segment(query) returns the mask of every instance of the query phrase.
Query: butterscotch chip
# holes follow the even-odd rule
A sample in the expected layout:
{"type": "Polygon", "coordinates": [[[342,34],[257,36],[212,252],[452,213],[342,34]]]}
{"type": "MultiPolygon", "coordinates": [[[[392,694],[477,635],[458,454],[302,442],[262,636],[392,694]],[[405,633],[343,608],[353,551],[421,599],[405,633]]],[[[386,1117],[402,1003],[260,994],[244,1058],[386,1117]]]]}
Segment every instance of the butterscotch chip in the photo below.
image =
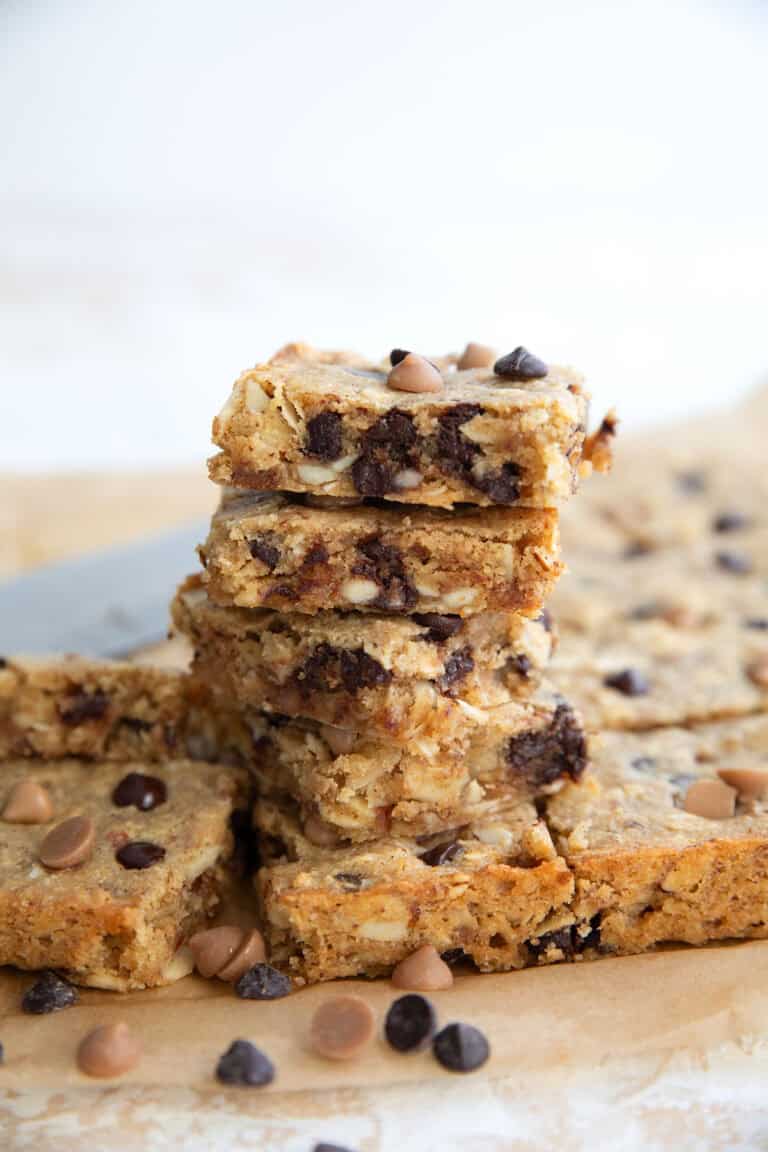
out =
{"type": "Polygon", "coordinates": [[[718,774],[725,784],[735,789],[743,797],[755,799],[760,797],[768,791],[768,770],[762,771],[758,769],[738,768],[719,768],[718,774]]]}
{"type": "Polygon", "coordinates": [[[80,1070],[89,1076],[97,1078],[110,1078],[118,1076],[129,1070],[137,1064],[141,1055],[141,1043],[123,1020],[115,1023],[98,1027],[84,1037],[79,1046],[77,1054],[77,1062],[80,1070]]]}
{"type": "Polygon", "coordinates": [[[412,393],[435,393],[443,391],[444,384],[441,374],[428,360],[414,353],[409,353],[392,368],[387,378],[387,385],[394,390],[412,393]]]}
{"type": "Polygon", "coordinates": [[[416,991],[432,991],[446,989],[453,985],[453,974],[450,968],[441,957],[433,945],[428,944],[423,946],[399,963],[393,971],[391,979],[394,986],[403,990],[416,991]]]}
{"type": "Polygon", "coordinates": [[[686,812],[709,819],[726,819],[734,816],[737,791],[719,780],[698,780],[691,784],[686,793],[683,806],[686,812]]]}
{"type": "Polygon", "coordinates": [[[217,971],[218,978],[224,981],[234,983],[238,981],[243,974],[257,964],[266,961],[266,951],[263,938],[259,930],[253,929],[244,933],[239,946],[229,962],[217,971]]]}
{"type": "Polygon", "coordinates": [[[375,1027],[375,1018],[370,1006],[362,998],[352,995],[332,997],[319,1007],[311,1021],[310,1034],[312,1046],[321,1055],[333,1060],[348,1060],[359,1056],[372,1039],[375,1027]]]}
{"type": "Polygon", "coordinates": [[[749,665],[747,672],[749,677],[753,683],[762,688],[768,688],[768,655],[758,659],[749,665]]]}
{"type": "Polygon", "coordinates": [[[77,866],[89,858],[93,850],[95,838],[95,831],[93,822],[88,816],[75,816],[58,825],[44,838],[38,853],[40,861],[44,866],[53,869],[65,869],[77,866]]]}
{"type": "Polygon", "coordinates": [[[53,805],[49,794],[45,788],[29,778],[18,782],[10,791],[2,812],[2,820],[12,823],[28,824],[45,823],[50,821],[53,815],[53,805]]]}
{"type": "Polygon", "coordinates": [[[195,959],[195,968],[207,980],[216,975],[230,962],[243,941],[243,930],[232,924],[222,924],[217,928],[207,928],[202,932],[197,932],[187,941],[195,959]]]}
{"type": "Polygon", "coordinates": [[[492,366],[496,358],[496,354],[495,350],[487,346],[469,341],[457,363],[457,368],[460,370],[488,367],[492,366]]]}

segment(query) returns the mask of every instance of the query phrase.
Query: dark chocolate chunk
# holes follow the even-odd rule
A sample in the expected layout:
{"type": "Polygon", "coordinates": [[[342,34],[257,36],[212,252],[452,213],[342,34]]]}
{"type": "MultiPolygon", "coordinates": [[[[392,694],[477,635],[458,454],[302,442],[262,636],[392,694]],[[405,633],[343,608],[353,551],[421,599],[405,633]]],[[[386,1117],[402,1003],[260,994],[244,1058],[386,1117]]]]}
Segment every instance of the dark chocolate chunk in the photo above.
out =
{"type": "Polygon", "coordinates": [[[69,983],[50,970],[45,970],[35,983],[25,992],[21,1003],[22,1011],[29,1014],[45,1014],[58,1011],[74,1005],[79,998],[76,989],[69,983]]]}
{"type": "Polygon", "coordinates": [[[424,996],[417,994],[409,994],[396,999],[389,1008],[385,1021],[384,1030],[385,1036],[391,1047],[402,1053],[421,1049],[428,1043],[436,1028],[436,1016],[433,1006],[424,996]]]}
{"type": "Polygon", "coordinates": [[[730,551],[721,551],[715,554],[715,560],[718,567],[725,571],[735,574],[741,575],[750,573],[753,567],[751,559],[746,554],[730,551]]]}
{"type": "Polygon", "coordinates": [[[165,783],[157,777],[136,772],[131,772],[124,777],[115,788],[112,794],[112,802],[119,807],[133,806],[142,811],[148,811],[153,809],[166,801],[167,795],[167,789],[165,783]]]}
{"type": "Polygon", "coordinates": [[[323,564],[327,562],[329,558],[329,554],[325,545],[320,541],[315,541],[306,553],[302,561],[302,568],[307,568],[312,567],[318,564],[323,564]]]}
{"type": "Polygon", "coordinates": [[[549,369],[546,363],[529,352],[524,347],[519,346],[512,352],[498,359],[495,363],[493,368],[494,374],[505,379],[516,381],[523,381],[542,378],[547,376],[549,369]]]}
{"type": "Polygon", "coordinates": [[[346,891],[358,891],[363,887],[364,879],[362,875],[355,873],[342,873],[334,874],[334,878],[346,891]]]}
{"type": "Polygon", "coordinates": [[[575,931],[575,927],[571,925],[545,934],[528,942],[528,949],[532,956],[537,959],[550,951],[557,950],[563,953],[565,959],[572,959],[579,949],[579,940],[575,931]]]}
{"type": "Polygon", "coordinates": [[[247,1040],[234,1041],[219,1060],[216,1070],[216,1077],[222,1083],[230,1085],[263,1086],[272,1082],[275,1077],[275,1069],[270,1059],[260,1050],[247,1040]]]}
{"type": "Polygon", "coordinates": [[[490,1049],[486,1036],[473,1026],[460,1023],[452,1023],[443,1028],[434,1038],[432,1047],[435,1057],[442,1066],[449,1070],[459,1072],[470,1072],[482,1066],[489,1059],[490,1049]]]}
{"type": "Polygon", "coordinates": [[[438,422],[437,447],[439,462],[444,469],[455,474],[465,474],[470,472],[475,458],[481,452],[480,447],[461,433],[461,426],[482,412],[482,408],[479,404],[463,403],[455,405],[441,415],[438,422]]]}
{"type": "Polygon", "coordinates": [[[463,621],[460,616],[451,614],[429,613],[413,613],[411,619],[428,630],[418,638],[436,643],[441,643],[457,634],[463,626],[463,621]]]}
{"type": "Polygon", "coordinates": [[[688,470],[677,474],[676,481],[679,488],[683,491],[689,494],[697,494],[706,490],[707,486],[707,479],[704,472],[697,470],[688,470]]]}
{"type": "Polygon", "coordinates": [[[463,848],[460,842],[456,841],[450,841],[437,845],[418,857],[426,865],[433,867],[440,866],[450,862],[459,857],[463,852],[463,848]]]}
{"type": "Polygon", "coordinates": [[[512,505],[518,501],[520,494],[520,486],[521,468],[513,462],[505,462],[500,470],[487,472],[481,476],[473,477],[468,477],[474,485],[495,503],[505,505],[512,505]]]}
{"type": "Polygon", "coordinates": [[[280,551],[274,542],[274,536],[271,534],[261,534],[250,540],[248,545],[249,551],[252,557],[261,561],[271,570],[277,566],[280,560],[280,551]]]}
{"type": "Polygon", "coordinates": [[[751,526],[751,518],[737,511],[728,511],[718,515],[714,520],[712,526],[714,531],[718,533],[725,533],[743,530],[751,526]]]}
{"type": "Polygon", "coordinates": [[[271,1000],[285,997],[291,993],[292,988],[290,979],[285,975],[266,963],[259,963],[247,970],[235,984],[235,992],[239,998],[253,1000],[271,1000]]]}
{"type": "Polygon", "coordinates": [[[749,617],[744,620],[744,626],[747,628],[758,631],[768,631],[768,618],[764,617],[749,617]]]}
{"type": "Polygon", "coordinates": [[[7,659],[3,657],[0,657],[0,669],[4,669],[7,667],[8,663],[7,659]]]}
{"type": "Polygon", "coordinates": [[[404,350],[399,348],[395,348],[391,350],[389,357],[391,366],[394,367],[401,362],[410,354],[408,350],[404,350]]]}
{"type": "Polygon", "coordinates": [[[528,679],[532,665],[529,657],[523,653],[512,658],[508,663],[510,670],[515,671],[522,679],[528,679]]]}
{"type": "Polygon", "coordinates": [[[461,948],[454,948],[446,951],[441,954],[443,961],[450,966],[453,966],[468,960],[469,958],[466,952],[461,948]]]}
{"type": "Polygon", "coordinates": [[[470,645],[466,645],[453,652],[445,663],[443,672],[436,682],[440,691],[449,697],[455,695],[460,685],[469,673],[471,673],[475,666],[470,645]]]}
{"type": "Polygon", "coordinates": [[[380,462],[368,455],[362,455],[353,463],[351,471],[352,479],[356,490],[364,496],[375,497],[380,497],[390,490],[394,473],[392,466],[380,462]]]}
{"type": "Polygon", "coordinates": [[[352,651],[342,650],[340,663],[341,669],[341,682],[348,693],[353,694],[362,689],[377,687],[389,684],[393,674],[378,661],[366,653],[362,648],[352,651]]]}
{"type": "Polygon", "coordinates": [[[121,847],[115,854],[118,861],[123,867],[129,870],[143,870],[163,860],[166,854],[165,848],[149,841],[130,841],[121,847]]]}
{"type": "Polygon", "coordinates": [[[634,668],[627,668],[605,676],[603,682],[605,686],[631,697],[645,695],[650,691],[650,685],[646,676],[634,668]]]}
{"type": "Polygon", "coordinates": [[[583,729],[572,708],[567,703],[558,703],[550,724],[542,730],[522,733],[509,739],[506,758],[512,775],[517,779],[537,788],[553,782],[566,774],[573,780],[578,780],[585,770],[587,762],[587,748],[583,729]]]}
{"type": "Polygon", "coordinates": [[[383,497],[392,487],[394,477],[398,471],[414,465],[414,450],[418,437],[412,416],[398,409],[393,409],[377,419],[366,431],[361,442],[362,452],[351,468],[352,481],[357,491],[365,497],[383,497]]]}
{"type": "Polygon", "coordinates": [[[97,691],[90,693],[82,689],[74,689],[67,698],[59,704],[59,712],[62,722],[68,725],[76,726],[86,721],[100,719],[104,716],[109,705],[109,697],[104,693],[97,691]]]}
{"type": "Polygon", "coordinates": [[[139,734],[151,730],[153,725],[148,721],[139,717],[125,716],[120,718],[119,725],[128,729],[133,732],[139,734]]]}
{"type": "Polygon", "coordinates": [[[357,542],[356,546],[361,559],[351,567],[352,573],[373,581],[378,585],[381,591],[375,602],[376,606],[386,609],[401,611],[410,609],[418,600],[418,594],[408,580],[402,555],[398,549],[390,545],[385,545],[378,537],[372,536],[357,542]]]}
{"type": "Polygon", "coordinates": [[[325,411],[311,418],[307,424],[307,438],[303,453],[325,460],[334,460],[340,457],[343,449],[342,432],[342,419],[339,413],[331,411],[325,411]]]}

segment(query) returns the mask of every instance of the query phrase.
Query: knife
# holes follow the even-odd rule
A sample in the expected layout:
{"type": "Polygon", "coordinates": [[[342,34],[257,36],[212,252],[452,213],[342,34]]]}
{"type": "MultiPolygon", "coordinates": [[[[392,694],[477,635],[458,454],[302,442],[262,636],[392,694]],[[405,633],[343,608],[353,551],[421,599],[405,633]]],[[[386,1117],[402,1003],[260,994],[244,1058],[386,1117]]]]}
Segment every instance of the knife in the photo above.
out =
{"type": "Polygon", "coordinates": [[[195,546],[207,536],[208,521],[195,521],[169,533],[37,569],[0,583],[0,655],[74,653],[86,656],[118,658],[165,638],[169,624],[169,603],[180,580],[195,567],[195,546]]]}

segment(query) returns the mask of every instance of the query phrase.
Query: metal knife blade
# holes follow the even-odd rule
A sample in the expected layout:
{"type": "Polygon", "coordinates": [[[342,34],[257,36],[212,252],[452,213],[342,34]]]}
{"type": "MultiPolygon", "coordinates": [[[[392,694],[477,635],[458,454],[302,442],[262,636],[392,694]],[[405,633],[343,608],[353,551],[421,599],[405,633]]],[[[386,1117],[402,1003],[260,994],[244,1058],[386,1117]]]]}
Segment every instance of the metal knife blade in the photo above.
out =
{"type": "Polygon", "coordinates": [[[37,569],[0,583],[0,655],[74,653],[95,657],[119,657],[164,638],[169,625],[169,603],[179,581],[195,567],[195,547],[207,536],[208,522],[199,520],[173,532],[37,569]]]}

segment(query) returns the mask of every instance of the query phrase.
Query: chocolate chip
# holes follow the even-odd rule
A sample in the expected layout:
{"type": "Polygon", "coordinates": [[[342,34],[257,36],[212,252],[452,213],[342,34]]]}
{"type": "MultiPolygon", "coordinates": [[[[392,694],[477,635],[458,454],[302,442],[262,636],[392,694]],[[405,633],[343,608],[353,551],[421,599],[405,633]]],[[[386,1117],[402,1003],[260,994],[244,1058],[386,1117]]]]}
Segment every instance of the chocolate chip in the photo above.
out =
{"type": "Polygon", "coordinates": [[[455,695],[461,682],[473,671],[475,665],[470,645],[466,645],[452,653],[445,663],[443,672],[436,682],[440,691],[449,697],[455,695]]]}
{"type": "Polygon", "coordinates": [[[467,961],[469,958],[466,952],[461,948],[453,948],[441,953],[441,957],[445,963],[451,966],[467,961]]]}
{"type": "Polygon", "coordinates": [[[721,551],[715,554],[715,560],[718,567],[725,571],[735,574],[749,574],[752,570],[752,561],[746,554],[729,551],[721,551]]]}
{"type": "Polygon", "coordinates": [[[479,446],[465,436],[461,431],[461,427],[483,411],[479,404],[463,403],[455,405],[440,416],[438,422],[437,449],[441,465],[451,473],[465,474],[470,472],[475,459],[480,452],[479,446]]]}
{"type": "Polygon", "coordinates": [[[457,634],[463,626],[463,621],[460,616],[451,614],[427,613],[414,613],[411,618],[418,624],[428,629],[417,638],[435,643],[441,643],[457,634]]]}
{"type": "Polygon", "coordinates": [[[707,487],[707,481],[706,474],[697,470],[689,470],[677,474],[676,479],[677,484],[682,491],[691,494],[695,494],[703,492],[707,487]]]}
{"type": "Polygon", "coordinates": [[[386,545],[377,537],[373,536],[357,542],[356,547],[361,559],[351,567],[352,573],[374,582],[381,588],[381,592],[373,603],[378,607],[391,610],[406,611],[418,601],[418,594],[408,580],[402,555],[400,550],[390,545],[386,545]]]}
{"type": "Polygon", "coordinates": [[[407,1052],[424,1048],[436,1029],[436,1016],[433,1006],[425,997],[417,994],[409,994],[396,999],[388,1010],[384,1026],[385,1036],[391,1047],[401,1052],[407,1052]]]}
{"type": "Polygon", "coordinates": [[[394,367],[405,359],[405,357],[409,355],[409,351],[398,348],[395,348],[391,350],[389,357],[391,366],[394,367]]]}
{"type": "Polygon", "coordinates": [[[360,494],[367,497],[381,497],[391,490],[396,473],[413,465],[413,453],[418,437],[412,416],[397,409],[392,409],[380,418],[366,431],[361,442],[362,452],[351,468],[352,483],[360,494]]]}
{"type": "Polygon", "coordinates": [[[289,995],[292,989],[290,979],[267,963],[260,963],[253,966],[242,975],[235,985],[235,992],[239,998],[253,1000],[269,1000],[281,998],[289,995]]]}
{"type": "Polygon", "coordinates": [[[6,658],[2,657],[0,657],[0,670],[4,669],[8,666],[8,662],[6,658]]]}
{"type": "Polygon", "coordinates": [[[361,455],[352,466],[351,473],[355,490],[365,496],[380,497],[391,489],[394,470],[391,466],[380,462],[369,456],[361,455]]]}
{"type": "Polygon", "coordinates": [[[25,992],[21,1003],[22,1011],[29,1014],[45,1014],[58,1011],[74,1005],[79,998],[75,988],[52,971],[46,970],[32,986],[25,992]]]}
{"type": "Polygon", "coordinates": [[[650,691],[650,685],[646,676],[633,668],[627,668],[605,676],[603,682],[605,686],[631,697],[645,695],[650,691]]]}
{"type": "Polygon", "coordinates": [[[627,614],[628,618],[637,621],[644,621],[656,619],[662,616],[665,610],[664,605],[657,601],[649,601],[638,605],[632,609],[627,614]]]}
{"type": "Polygon", "coordinates": [[[222,1083],[230,1085],[263,1086],[272,1082],[275,1077],[275,1069],[270,1059],[250,1042],[245,1040],[234,1041],[219,1060],[216,1070],[216,1077],[222,1083]]]}
{"type": "Polygon", "coordinates": [[[460,842],[456,841],[450,841],[434,846],[418,858],[425,864],[431,867],[440,866],[450,862],[459,857],[463,854],[463,848],[460,842]]]}
{"type": "Polygon", "coordinates": [[[565,959],[572,959],[579,949],[578,939],[576,935],[574,926],[568,926],[543,935],[534,940],[528,941],[528,948],[532,957],[537,959],[549,952],[556,950],[562,952],[565,959]]]}
{"type": "Polygon", "coordinates": [[[148,721],[138,717],[124,716],[119,719],[119,725],[137,734],[143,733],[151,730],[153,725],[148,721]]]}
{"type": "Polygon", "coordinates": [[[553,625],[552,614],[548,609],[543,608],[536,619],[542,626],[547,633],[551,633],[553,625]]]}
{"type": "Polygon", "coordinates": [[[116,853],[116,858],[123,867],[129,870],[143,870],[163,860],[166,854],[165,848],[149,841],[131,841],[122,846],[116,853]]]}
{"type": "Polygon", "coordinates": [[[315,1145],[311,1152],[353,1152],[353,1150],[349,1149],[345,1146],[342,1146],[325,1142],[322,1142],[315,1145]]]}
{"type": "Polygon", "coordinates": [[[566,774],[573,780],[578,780],[585,770],[587,762],[587,748],[582,726],[569,704],[559,703],[556,708],[550,724],[542,730],[522,733],[509,739],[506,757],[512,776],[536,789],[553,782],[566,774]]]}
{"type": "Polygon", "coordinates": [[[312,654],[294,675],[294,681],[301,692],[305,694],[314,691],[334,691],[340,687],[353,696],[361,689],[382,686],[390,682],[392,674],[375,659],[367,654],[362,647],[356,650],[339,650],[326,643],[321,643],[315,647],[312,654]]]}
{"type": "Polygon", "coordinates": [[[383,686],[390,682],[393,674],[361,648],[352,652],[344,650],[341,653],[341,677],[343,685],[349,693],[353,694],[362,689],[383,686]]]}
{"type": "Polygon", "coordinates": [[[549,370],[547,364],[529,352],[523,346],[519,346],[512,352],[498,359],[493,366],[494,374],[505,379],[516,381],[524,381],[546,377],[549,370]]]}
{"type": "Polygon", "coordinates": [[[280,561],[280,551],[274,542],[274,538],[269,534],[262,534],[255,537],[249,541],[248,546],[250,554],[253,558],[261,561],[272,571],[280,561]]]}
{"type": "Polygon", "coordinates": [[[325,545],[319,541],[315,541],[306,553],[302,561],[302,568],[307,568],[326,563],[329,558],[329,554],[325,545]]]}
{"type": "Polygon", "coordinates": [[[339,885],[348,891],[358,891],[363,887],[364,879],[362,875],[355,873],[336,873],[333,878],[339,885]]]}
{"type": "Polygon", "coordinates": [[[512,658],[508,663],[510,670],[515,671],[522,679],[528,679],[532,666],[530,658],[523,653],[512,658]]]}
{"type": "Polygon", "coordinates": [[[631,767],[636,770],[642,772],[654,772],[657,762],[655,758],[648,756],[635,757],[631,762],[631,767]]]}
{"type": "Polygon", "coordinates": [[[749,527],[752,522],[750,518],[740,512],[734,511],[720,513],[714,520],[712,526],[714,531],[718,533],[726,533],[736,531],[740,531],[749,527]]]}
{"type": "Polygon", "coordinates": [[[68,725],[75,726],[89,720],[101,719],[106,713],[109,703],[109,697],[104,693],[97,691],[89,693],[82,689],[73,689],[68,698],[59,703],[59,714],[62,722],[68,725]]]}
{"type": "Polygon", "coordinates": [[[307,438],[303,453],[325,460],[336,460],[341,456],[343,448],[342,433],[342,418],[337,412],[325,411],[311,418],[307,423],[307,438]]]}
{"type": "Polygon", "coordinates": [[[448,1070],[459,1072],[470,1072],[482,1066],[489,1058],[490,1048],[486,1037],[475,1027],[461,1023],[451,1023],[444,1028],[433,1038],[433,1053],[440,1064],[448,1070]]]}
{"type": "Polygon", "coordinates": [[[751,617],[744,620],[744,626],[747,628],[758,631],[768,631],[768,618],[762,617],[751,617]]]}
{"type": "Polygon", "coordinates": [[[131,772],[124,777],[115,788],[112,794],[112,802],[119,807],[133,806],[142,811],[149,811],[164,803],[167,797],[167,791],[165,783],[156,777],[135,772],[131,772]]]}
{"type": "Polygon", "coordinates": [[[519,482],[521,474],[520,466],[512,462],[505,462],[499,471],[490,471],[472,480],[474,486],[484,493],[495,503],[506,505],[514,504],[519,500],[520,492],[519,482]]]}

